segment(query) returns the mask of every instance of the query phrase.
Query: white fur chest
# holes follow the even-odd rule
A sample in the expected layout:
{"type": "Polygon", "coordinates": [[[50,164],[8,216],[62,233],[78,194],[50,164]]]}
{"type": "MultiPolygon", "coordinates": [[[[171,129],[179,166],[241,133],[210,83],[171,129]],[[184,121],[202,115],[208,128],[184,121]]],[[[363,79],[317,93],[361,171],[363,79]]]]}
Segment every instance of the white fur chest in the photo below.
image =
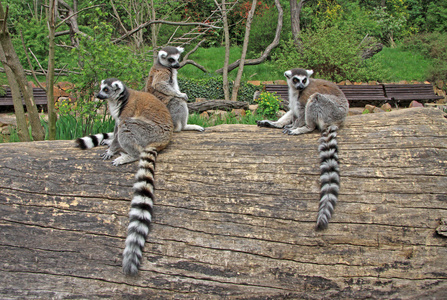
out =
{"type": "Polygon", "coordinates": [[[119,113],[120,109],[120,105],[118,105],[116,101],[108,101],[109,111],[112,116],[115,120],[116,121],[118,121],[119,113]]]}
{"type": "Polygon", "coordinates": [[[298,99],[299,97],[299,91],[298,91],[294,88],[289,87],[289,92],[288,90],[289,96],[289,109],[293,112],[294,116],[298,117],[299,103],[298,99]]]}
{"type": "Polygon", "coordinates": [[[180,93],[180,92],[177,79],[177,71],[176,69],[172,69],[172,74],[173,88],[174,88],[176,92],[180,93]]]}

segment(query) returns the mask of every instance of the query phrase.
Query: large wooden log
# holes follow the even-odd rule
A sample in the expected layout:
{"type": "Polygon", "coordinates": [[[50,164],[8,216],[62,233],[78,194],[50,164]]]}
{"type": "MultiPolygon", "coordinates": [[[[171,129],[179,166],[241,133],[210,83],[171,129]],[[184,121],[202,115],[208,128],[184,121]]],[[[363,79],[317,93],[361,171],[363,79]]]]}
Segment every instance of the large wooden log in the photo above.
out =
{"type": "Polygon", "coordinates": [[[72,141],[54,141],[0,145],[0,299],[98,298],[189,299],[319,299],[323,298],[370,299],[396,298],[405,299],[445,299],[447,295],[447,238],[437,233],[441,220],[447,216],[447,121],[441,111],[433,109],[408,109],[391,113],[349,117],[344,128],[339,131],[341,170],[341,192],[336,210],[327,230],[315,231],[319,192],[319,161],[317,153],[318,132],[297,137],[284,135],[278,130],[246,125],[223,125],[207,129],[204,133],[184,132],[175,134],[172,143],[159,155],[156,174],[156,200],[155,217],[145,250],[141,272],[137,278],[125,277],[121,270],[121,257],[128,220],[127,216],[136,164],[116,167],[98,157],[104,148],[84,151],[74,148],[72,141]]]}

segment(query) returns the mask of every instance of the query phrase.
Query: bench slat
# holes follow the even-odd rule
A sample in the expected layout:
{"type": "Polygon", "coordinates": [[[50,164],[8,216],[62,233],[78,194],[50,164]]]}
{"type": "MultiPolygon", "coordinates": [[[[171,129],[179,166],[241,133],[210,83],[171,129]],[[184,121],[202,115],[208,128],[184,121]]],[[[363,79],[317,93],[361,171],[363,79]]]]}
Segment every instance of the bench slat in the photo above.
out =
{"type": "MultiPolygon", "coordinates": [[[[385,103],[388,102],[394,102],[416,100],[427,102],[428,101],[442,99],[444,98],[435,94],[431,84],[380,84],[378,85],[341,85],[337,86],[343,91],[351,106],[364,106],[368,101],[385,103]]],[[[269,92],[276,92],[283,100],[288,100],[288,85],[265,85],[265,90],[269,92]]]]}
{"type": "MultiPolygon", "coordinates": [[[[44,90],[40,88],[33,88],[33,96],[34,100],[37,105],[47,105],[47,98],[45,90],[44,90]]],[[[0,106],[13,106],[12,94],[10,88],[6,88],[6,93],[4,97],[0,96],[0,106]]],[[[23,99],[22,97],[22,102],[24,106],[25,104],[23,99]]]]}

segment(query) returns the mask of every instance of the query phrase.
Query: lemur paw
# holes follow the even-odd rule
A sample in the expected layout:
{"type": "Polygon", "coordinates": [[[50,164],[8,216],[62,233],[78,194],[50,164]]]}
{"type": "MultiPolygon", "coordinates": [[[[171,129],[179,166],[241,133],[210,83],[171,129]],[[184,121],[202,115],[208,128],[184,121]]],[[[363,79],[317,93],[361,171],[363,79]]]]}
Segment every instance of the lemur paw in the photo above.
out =
{"type": "Polygon", "coordinates": [[[271,121],[267,120],[259,120],[257,121],[256,122],[259,127],[278,128],[277,127],[273,125],[271,121]]]}
{"type": "Polygon", "coordinates": [[[113,157],[113,153],[108,149],[107,151],[100,155],[103,160],[108,160],[112,158],[113,157]]]}
{"type": "Polygon", "coordinates": [[[283,133],[286,134],[291,134],[291,129],[289,128],[284,128],[283,133]]]}
{"type": "Polygon", "coordinates": [[[101,142],[101,146],[102,145],[110,146],[112,144],[113,140],[111,139],[105,139],[101,142]]]}
{"type": "Polygon", "coordinates": [[[180,97],[187,101],[188,99],[188,97],[186,93],[180,93],[180,97]]]}

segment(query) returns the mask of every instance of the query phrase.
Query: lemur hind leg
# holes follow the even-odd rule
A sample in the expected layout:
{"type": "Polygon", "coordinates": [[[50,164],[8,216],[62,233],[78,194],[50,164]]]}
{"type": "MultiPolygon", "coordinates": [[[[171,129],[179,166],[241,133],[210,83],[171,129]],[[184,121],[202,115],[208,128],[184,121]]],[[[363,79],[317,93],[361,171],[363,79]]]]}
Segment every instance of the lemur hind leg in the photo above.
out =
{"type": "Polygon", "coordinates": [[[152,121],[142,120],[135,118],[130,118],[122,122],[122,124],[118,130],[119,145],[124,145],[122,148],[121,156],[116,159],[111,163],[116,166],[136,161],[140,159],[140,154],[146,146],[147,144],[151,144],[152,141],[156,147],[158,141],[158,137],[162,135],[162,131],[159,126],[152,121]]]}
{"type": "Polygon", "coordinates": [[[174,132],[178,132],[182,130],[189,130],[204,131],[204,128],[198,125],[187,124],[189,113],[188,107],[186,101],[182,99],[174,97],[168,103],[167,107],[170,112],[173,121],[174,127],[174,132]]]}
{"type": "Polygon", "coordinates": [[[317,128],[321,130],[325,130],[329,126],[335,124],[335,125],[340,124],[344,121],[346,114],[346,108],[336,103],[335,98],[337,96],[315,93],[310,98],[305,108],[305,115],[306,125],[296,129],[290,130],[286,130],[284,132],[292,135],[296,135],[303,134],[311,132],[317,128]]]}

